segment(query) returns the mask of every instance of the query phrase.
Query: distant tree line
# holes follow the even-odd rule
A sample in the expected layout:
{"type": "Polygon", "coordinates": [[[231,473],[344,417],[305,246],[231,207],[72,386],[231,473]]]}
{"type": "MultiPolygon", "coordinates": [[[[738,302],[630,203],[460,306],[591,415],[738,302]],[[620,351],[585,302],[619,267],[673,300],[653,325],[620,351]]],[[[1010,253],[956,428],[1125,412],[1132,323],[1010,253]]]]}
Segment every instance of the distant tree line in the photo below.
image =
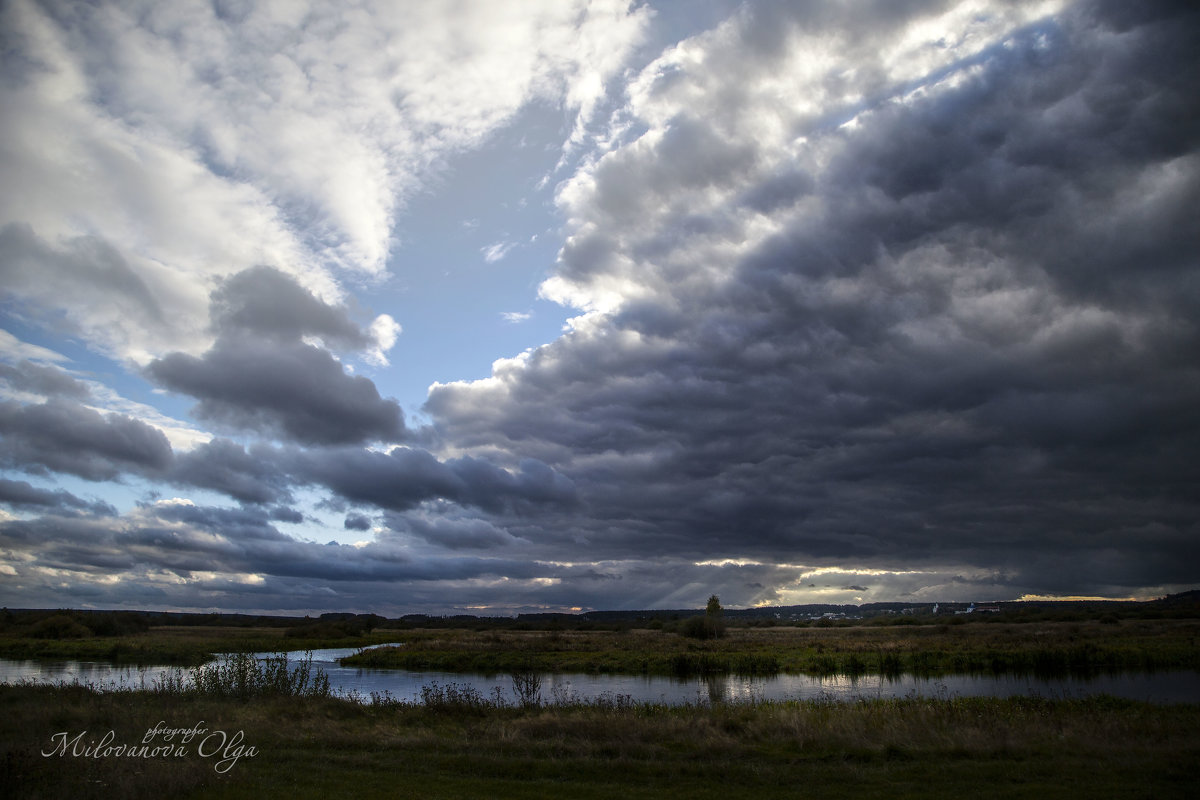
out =
{"type": "Polygon", "coordinates": [[[913,608],[897,602],[862,605],[815,605],[726,610],[714,594],[701,615],[694,610],[595,611],[580,614],[538,613],[504,617],[412,614],[390,619],[377,614],[325,613],[315,618],[250,614],[60,609],[0,609],[0,636],[50,639],[70,639],[136,635],[157,626],[207,626],[284,629],[285,638],[334,638],[359,636],[376,629],[433,629],[579,631],[620,631],[648,627],[700,639],[719,638],[729,627],[909,625],[1062,621],[1115,623],[1127,619],[1200,618],[1200,591],[1189,591],[1150,601],[1036,601],[996,603],[997,613],[957,614],[969,604],[942,604],[937,615],[932,614],[932,603],[913,608]]]}

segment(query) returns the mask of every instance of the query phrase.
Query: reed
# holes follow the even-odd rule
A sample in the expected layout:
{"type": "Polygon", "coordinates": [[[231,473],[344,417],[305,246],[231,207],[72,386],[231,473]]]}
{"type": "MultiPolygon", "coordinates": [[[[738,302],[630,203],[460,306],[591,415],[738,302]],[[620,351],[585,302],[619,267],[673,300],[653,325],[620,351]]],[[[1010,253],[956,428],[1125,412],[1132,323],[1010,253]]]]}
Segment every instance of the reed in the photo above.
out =
{"type": "Polygon", "coordinates": [[[188,676],[180,669],[166,673],[152,685],[157,694],[196,695],[244,699],[267,696],[298,697],[330,697],[332,693],[327,675],[319,669],[313,670],[311,651],[292,667],[286,653],[281,652],[263,659],[257,659],[253,655],[242,653],[225,655],[219,661],[195,667],[188,676]]]}

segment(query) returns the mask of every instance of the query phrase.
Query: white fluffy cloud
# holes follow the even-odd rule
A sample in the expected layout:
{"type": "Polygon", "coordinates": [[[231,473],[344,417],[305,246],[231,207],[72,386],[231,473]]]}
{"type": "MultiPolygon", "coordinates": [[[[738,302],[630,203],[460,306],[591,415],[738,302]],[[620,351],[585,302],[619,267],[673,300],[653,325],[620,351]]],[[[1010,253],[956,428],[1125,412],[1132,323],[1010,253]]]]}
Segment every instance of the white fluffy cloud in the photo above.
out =
{"type": "Polygon", "coordinates": [[[18,245],[21,258],[6,270],[6,289],[47,314],[61,314],[104,352],[143,363],[168,349],[198,352],[205,346],[205,301],[216,279],[262,263],[287,271],[325,300],[338,301],[340,275],[379,276],[387,267],[395,219],[409,196],[455,151],[476,146],[534,97],[562,103],[582,118],[590,115],[605,84],[641,37],[649,13],[623,2],[468,3],[212,3],[195,0],[86,4],[16,0],[0,10],[8,66],[0,91],[0,167],[10,188],[0,199],[5,261],[18,245]]]}

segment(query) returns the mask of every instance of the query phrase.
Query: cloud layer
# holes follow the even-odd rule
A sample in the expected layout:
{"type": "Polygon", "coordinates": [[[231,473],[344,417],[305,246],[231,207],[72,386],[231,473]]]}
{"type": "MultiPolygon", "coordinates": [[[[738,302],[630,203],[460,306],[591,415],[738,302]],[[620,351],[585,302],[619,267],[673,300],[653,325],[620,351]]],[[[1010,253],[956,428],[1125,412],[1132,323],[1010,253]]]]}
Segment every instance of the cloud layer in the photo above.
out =
{"type": "MultiPolygon", "coordinates": [[[[461,445],[534,453],[575,480],[587,512],[573,527],[591,558],[679,557],[988,573],[975,588],[1012,594],[1069,582],[1106,593],[1195,580],[1188,567],[1198,556],[1193,454],[1200,443],[1196,324],[1200,303],[1194,284],[1200,240],[1191,212],[1200,196],[1200,105],[1192,88],[1199,76],[1187,42],[1197,18],[1169,5],[1135,15],[1111,5],[1080,4],[1047,18],[1033,5],[999,8],[964,23],[962,7],[919,3],[904,17],[864,25],[835,13],[753,6],[718,30],[669,51],[632,83],[630,105],[614,121],[628,139],[560,188],[559,201],[572,226],[556,273],[542,292],[588,312],[563,339],[500,367],[489,381],[435,387],[428,404],[446,438],[461,445]]],[[[801,582],[733,593],[743,603],[799,596],[801,582]]],[[[529,535],[555,541],[557,525],[529,535]]]]}

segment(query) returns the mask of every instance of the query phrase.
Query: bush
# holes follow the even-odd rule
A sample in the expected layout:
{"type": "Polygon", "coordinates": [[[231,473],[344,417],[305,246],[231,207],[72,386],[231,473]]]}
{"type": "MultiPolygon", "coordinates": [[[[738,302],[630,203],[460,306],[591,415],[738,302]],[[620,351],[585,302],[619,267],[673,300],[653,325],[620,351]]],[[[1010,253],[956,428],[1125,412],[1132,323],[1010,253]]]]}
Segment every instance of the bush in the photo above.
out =
{"type": "Polygon", "coordinates": [[[704,616],[690,617],[684,621],[681,631],[684,636],[692,638],[705,639],[719,638],[725,635],[725,624],[723,616],[723,610],[720,605],[718,596],[712,595],[708,601],[704,616]]]}
{"type": "Polygon", "coordinates": [[[689,638],[706,639],[718,638],[724,634],[723,626],[709,616],[692,616],[683,621],[681,631],[682,635],[689,638]]]}
{"type": "Polygon", "coordinates": [[[527,668],[512,673],[513,692],[522,707],[534,707],[540,705],[541,701],[540,691],[542,682],[541,675],[531,668],[527,668]]]}
{"type": "Polygon", "coordinates": [[[422,703],[426,708],[437,711],[467,711],[478,712],[493,708],[502,707],[503,704],[498,694],[491,699],[486,698],[474,687],[452,683],[442,685],[435,682],[422,686],[420,693],[422,703]]]}
{"type": "Polygon", "coordinates": [[[57,614],[38,621],[32,627],[29,632],[29,637],[45,639],[62,639],[85,638],[93,636],[93,631],[66,614],[57,614]]]}
{"type": "Polygon", "coordinates": [[[90,612],[84,616],[82,622],[97,636],[124,636],[144,633],[149,629],[150,623],[143,614],[135,612],[90,612]]]}

